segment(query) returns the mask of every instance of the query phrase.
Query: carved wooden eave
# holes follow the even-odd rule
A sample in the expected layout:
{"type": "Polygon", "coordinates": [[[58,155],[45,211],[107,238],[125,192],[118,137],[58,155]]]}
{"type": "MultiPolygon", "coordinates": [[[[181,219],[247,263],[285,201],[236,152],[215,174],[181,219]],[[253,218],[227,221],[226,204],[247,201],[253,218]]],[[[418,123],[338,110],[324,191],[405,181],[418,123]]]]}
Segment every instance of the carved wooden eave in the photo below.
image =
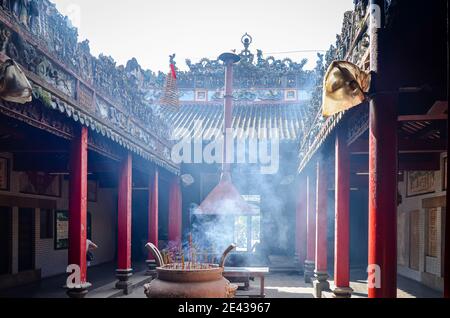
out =
{"type": "MultiPolygon", "coordinates": [[[[40,101],[36,101],[25,106],[0,100],[0,113],[23,122],[29,125],[67,140],[73,140],[76,136],[75,121],[66,120],[66,115],[44,106],[40,101]]],[[[117,147],[113,141],[106,138],[101,137],[101,134],[95,132],[88,134],[88,148],[110,159],[117,161],[121,161],[121,155],[117,152],[117,147]]]]}
{"type": "MultiPolygon", "coordinates": [[[[257,50],[256,55],[249,49],[253,41],[251,35],[245,34],[241,39],[244,49],[239,53],[240,61],[235,67],[233,85],[237,95],[254,91],[271,89],[275,90],[292,89],[303,89],[312,76],[312,72],[304,69],[308,61],[305,59],[299,62],[294,61],[288,58],[282,59],[278,59],[272,56],[265,57],[262,50],[257,50]]],[[[223,90],[225,74],[223,64],[218,60],[211,60],[207,58],[203,58],[197,63],[192,63],[189,59],[185,61],[189,69],[188,71],[177,71],[178,86],[181,90],[204,89],[212,91],[219,90],[223,90]]],[[[241,96],[241,101],[250,96],[241,96]]],[[[217,101],[222,100],[223,96],[215,100],[217,101]]]]}
{"type": "MultiPolygon", "coordinates": [[[[102,57],[96,59],[90,55],[87,42],[78,43],[76,29],[70,28],[66,21],[49,1],[44,0],[34,3],[40,8],[40,15],[26,25],[22,22],[6,8],[0,6],[0,52],[16,60],[21,66],[32,83],[34,99],[39,101],[49,109],[60,112],[73,121],[87,127],[101,136],[177,175],[180,170],[179,166],[173,163],[170,158],[171,146],[169,129],[163,120],[154,114],[143,93],[134,86],[136,80],[132,71],[119,68],[108,69],[109,59],[102,57]]],[[[10,103],[0,103],[0,108],[2,112],[42,128],[37,121],[26,117],[28,114],[10,103]]],[[[59,135],[66,138],[71,138],[70,134],[60,131],[59,135]]],[[[49,127],[49,131],[55,133],[57,129],[49,127]]]]}
{"type": "MultiPolygon", "coordinates": [[[[355,11],[346,13],[344,21],[343,32],[338,37],[336,48],[332,47],[327,53],[327,65],[334,60],[347,60],[357,65],[364,70],[368,71],[370,67],[370,55],[368,34],[369,12],[366,1],[360,0],[355,3],[355,11]]],[[[316,102],[317,114],[311,123],[309,131],[299,145],[299,158],[298,173],[302,172],[316,153],[326,141],[333,133],[335,128],[340,124],[343,119],[348,117],[350,111],[341,112],[324,120],[321,114],[321,89],[317,91],[316,102]]],[[[356,124],[360,126],[356,129],[352,129],[348,137],[349,144],[368,129],[368,111],[367,107],[360,106],[360,108],[353,116],[357,116],[365,122],[359,120],[355,120],[356,124]]]]}

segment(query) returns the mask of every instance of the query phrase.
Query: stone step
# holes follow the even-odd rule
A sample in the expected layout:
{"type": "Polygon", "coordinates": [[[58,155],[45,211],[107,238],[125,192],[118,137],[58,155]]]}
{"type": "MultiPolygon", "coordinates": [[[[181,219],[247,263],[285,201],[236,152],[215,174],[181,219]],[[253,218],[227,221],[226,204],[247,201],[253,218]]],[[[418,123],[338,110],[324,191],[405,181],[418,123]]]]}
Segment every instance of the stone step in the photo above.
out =
{"type": "Polygon", "coordinates": [[[294,267],[269,267],[270,271],[270,273],[298,273],[300,276],[302,273],[298,268],[294,267]]]}
{"type": "Polygon", "coordinates": [[[322,298],[335,298],[335,296],[333,292],[331,291],[322,291],[322,298]]]}
{"type": "MultiPolygon", "coordinates": [[[[100,287],[91,291],[87,294],[86,298],[114,298],[126,295],[123,290],[116,289],[116,280],[106,285],[100,287]]],[[[129,294],[135,289],[140,287],[152,281],[152,277],[144,274],[147,272],[141,272],[131,276],[129,280],[130,284],[130,288],[128,292],[129,294]]]]}

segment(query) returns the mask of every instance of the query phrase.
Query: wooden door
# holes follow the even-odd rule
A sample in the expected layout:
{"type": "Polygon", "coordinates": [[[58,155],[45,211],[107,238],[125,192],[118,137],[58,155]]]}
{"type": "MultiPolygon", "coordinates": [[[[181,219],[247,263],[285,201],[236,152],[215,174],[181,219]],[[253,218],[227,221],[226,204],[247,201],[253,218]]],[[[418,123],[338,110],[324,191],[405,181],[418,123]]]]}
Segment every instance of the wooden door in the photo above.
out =
{"type": "Polygon", "coordinates": [[[19,272],[27,271],[34,269],[34,216],[34,209],[19,209],[19,215],[18,248],[19,246],[18,255],[18,268],[19,272]]]}
{"type": "Polygon", "coordinates": [[[412,211],[410,217],[410,268],[414,270],[419,271],[420,267],[420,211],[412,211]]]}

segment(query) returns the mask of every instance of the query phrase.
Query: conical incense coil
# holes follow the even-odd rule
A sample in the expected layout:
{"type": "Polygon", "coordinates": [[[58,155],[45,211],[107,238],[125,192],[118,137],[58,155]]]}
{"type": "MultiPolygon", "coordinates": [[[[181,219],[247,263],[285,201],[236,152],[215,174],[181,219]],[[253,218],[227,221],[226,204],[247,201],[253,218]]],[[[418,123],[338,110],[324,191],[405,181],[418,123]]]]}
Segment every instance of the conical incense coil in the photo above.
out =
{"type": "Polygon", "coordinates": [[[180,106],[178,93],[176,73],[174,65],[172,63],[171,68],[171,72],[167,76],[165,86],[162,97],[160,101],[160,105],[165,108],[171,111],[175,112],[179,110],[180,106]]]}

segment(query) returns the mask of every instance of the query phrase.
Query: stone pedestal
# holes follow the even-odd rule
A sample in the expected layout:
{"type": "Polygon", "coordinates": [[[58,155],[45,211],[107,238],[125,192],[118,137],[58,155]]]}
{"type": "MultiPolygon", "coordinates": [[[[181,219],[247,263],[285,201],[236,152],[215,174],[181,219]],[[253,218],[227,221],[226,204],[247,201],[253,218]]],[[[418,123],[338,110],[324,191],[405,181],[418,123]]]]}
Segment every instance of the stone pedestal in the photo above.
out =
{"type": "Polygon", "coordinates": [[[298,269],[298,273],[301,275],[305,274],[304,273],[304,263],[300,261],[299,255],[297,254],[295,254],[294,259],[294,266],[298,269]]]}
{"type": "Polygon", "coordinates": [[[66,288],[66,293],[69,298],[80,299],[85,298],[88,293],[88,289],[93,285],[89,283],[85,283],[85,284],[71,288],[64,286],[65,290],[66,288]]]}
{"type": "Polygon", "coordinates": [[[314,276],[315,262],[307,260],[306,259],[304,266],[304,277],[305,283],[312,283],[312,280],[314,276]]]}
{"type": "Polygon", "coordinates": [[[123,290],[126,295],[130,294],[132,291],[132,285],[129,279],[133,274],[133,269],[123,270],[118,269],[117,271],[116,269],[116,276],[118,279],[118,283],[117,281],[115,288],[123,290]]]}
{"type": "Polygon", "coordinates": [[[296,252],[294,255],[294,263],[296,266],[300,265],[299,256],[296,252]]]}
{"type": "Polygon", "coordinates": [[[314,275],[314,279],[313,283],[314,289],[314,296],[317,298],[322,298],[322,292],[325,291],[330,291],[330,285],[328,281],[329,276],[327,273],[323,272],[315,272],[314,275]]]}
{"type": "Polygon", "coordinates": [[[353,289],[348,287],[349,288],[343,287],[336,287],[333,291],[334,294],[334,298],[351,298],[353,291],[353,289]]]}
{"type": "Polygon", "coordinates": [[[155,260],[146,260],[147,269],[146,274],[147,276],[151,276],[152,278],[156,278],[157,274],[156,267],[157,269],[157,265],[155,260]]]}

